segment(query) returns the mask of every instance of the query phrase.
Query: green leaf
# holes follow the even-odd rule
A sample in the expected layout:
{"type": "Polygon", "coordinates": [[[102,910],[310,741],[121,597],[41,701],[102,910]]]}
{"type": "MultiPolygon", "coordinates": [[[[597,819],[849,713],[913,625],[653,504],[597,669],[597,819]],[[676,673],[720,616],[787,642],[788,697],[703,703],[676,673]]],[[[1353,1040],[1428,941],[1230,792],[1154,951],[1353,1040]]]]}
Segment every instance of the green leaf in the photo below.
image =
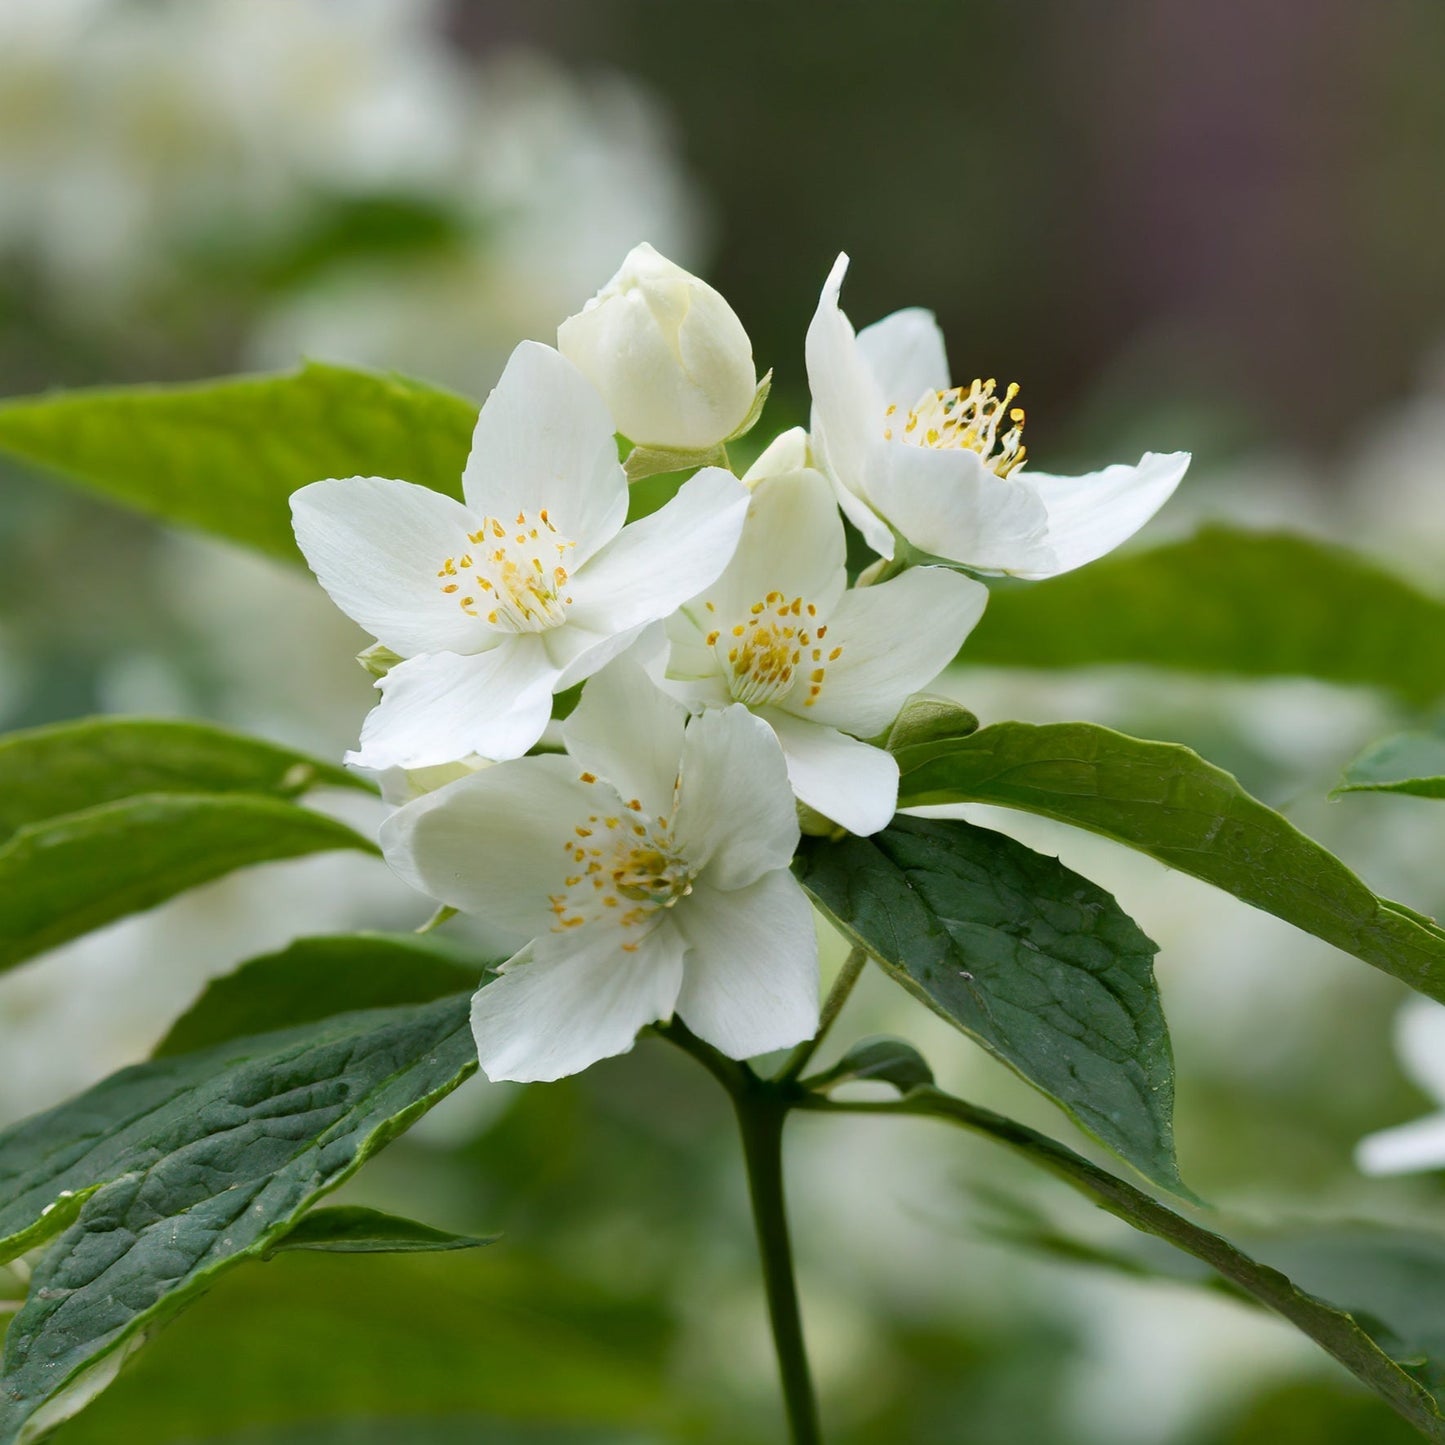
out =
{"type": "Polygon", "coordinates": [[[1427,702],[1445,693],[1445,601],[1422,592],[1375,563],[1338,546],[1285,534],[1258,534],[1213,525],[1188,539],[1135,553],[1109,557],[1073,573],[1025,586],[997,586],[983,620],[970,636],[959,659],[967,664],[1051,669],[1126,663],[1248,677],[1295,675],[1391,690],[1414,702],[1427,702]],[[1383,645],[1382,639],[1408,639],[1408,646],[1383,645]]]}
{"type": "Polygon", "coordinates": [[[458,496],[477,406],[454,394],[405,378],[310,363],[297,372],[170,386],[140,386],[20,398],[0,403],[0,449],[136,510],[223,537],[293,563],[301,563],[291,532],[288,496],[306,483],[326,478],[366,475],[401,478],[458,496]]]}
{"type": "Polygon", "coordinates": [[[522,1422],[591,1427],[560,1437],[572,1445],[596,1445],[615,1438],[604,1426],[632,1426],[616,1445],[696,1439],[677,1418],[691,1403],[663,1372],[673,1344],[662,1312],[525,1253],[513,1238],[504,1247],[472,1254],[344,1257],[308,1252],[282,1254],[264,1268],[231,1270],[184,1318],[184,1328],[162,1329],[96,1404],[57,1433],[55,1445],[173,1445],[177,1442],[282,1440],[298,1445],[324,1440],[340,1445],[416,1445],[440,1418],[468,1416],[471,1426],[441,1437],[461,1445],[554,1441],[521,1431],[522,1422]]]}
{"type": "Polygon", "coordinates": [[[1188,1220],[1141,1191],[1038,1132],[931,1088],[920,1088],[898,1102],[863,1104],[816,1099],[805,1107],[831,1111],[903,1114],[936,1118],[991,1137],[1062,1180],[1109,1213],[1140,1230],[1161,1239],[1201,1261],[1253,1299],[1286,1319],[1328,1352],[1431,1441],[1445,1442],[1445,1417],[1428,1389],[1383,1349],[1360,1319],[1304,1290],[1277,1269],[1256,1260],[1219,1235],[1188,1220]]]}
{"type": "Polygon", "coordinates": [[[973,801],[1023,809],[1096,832],[1215,885],[1397,977],[1430,996],[1445,1002],[1445,929],[1403,906],[1378,897],[1337,858],[1245,791],[1232,776],[1182,746],[1136,739],[1096,725],[1000,723],[981,730],[912,772],[901,784],[900,807],[973,801]]]}
{"type": "Polygon", "coordinates": [[[1147,1176],[1173,1190],[1181,1190],[1172,1132],[1173,1070],[1168,1034],[1151,966],[1156,948],[1106,892],[1051,859],[997,833],[964,822],[900,818],[880,833],[833,842],[805,838],[796,869],[805,888],[850,940],[862,946],[908,989],[1058,1103],[1077,1122],[1147,1176]]]}
{"type": "Polygon", "coordinates": [[[489,966],[475,961],[463,949],[432,937],[357,933],[299,938],[279,951],[249,960],[229,974],[211,981],[153,1051],[152,1058],[172,1057],[233,1039],[317,1021],[342,1012],[427,1002],[477,988],[489,966]]]}
{"type": "Polygon", "coordinates": [[[1363,791],[1395,792],[1430,798],[1445,798],[1445,731],[1417,731],[1398,734],[1379,741],[1367,748],[1347,766],[1341,782],[1332,795],[1363,791]]]}
{"type": "Polygon", "coordinates": [[[169,793],[122,799],[19,828],[0,849],[0,971],[125,915],[154,906],[180,892],[250,864],[337,849],[378,850],[346,825],[288,802],[258,795],[169,793]]]}
{"type": "Polygon", "coordinates": [[[27,1301],[9,1328],[0,1375],[0,1445],[10,1445],[46,1403],[87,1379],[102,1378],[108,1364],[243,1259],[265,1254],[311,1206],[476,1069],[467,994],[425,1005],[365,1011],[126,1069],[69,1102],[0,1133],[0,1260],[61,1231],[35,1267],[27,1301]]]}
{"type": "Polygon", "coordinates": [[[175,793],[254,793],[291,800],[314,786],[336,786],[375,791],[370,784],[344,769],[266,742],[200,722],[100,717],[42,727],[0,736],[0,841],[25,825],[140,794],[175,793]]]}
{"type": "Polygon", "coordinates": [[[894,756],[902,772],[910,771],[958,739],[976,732],[980,722],[974,714],[951,699],[927,694],[918,694],[908,700],[892,724],[876,742],[894,756]]]}
{"type": "Polygon", "coordinates": [[[312,1210],[304,1216],[272,1246],[270,1254],[293,1250],[303,1250],[340,1253],[418,1253],[469,1249],[493,1243],[498,1236],[468,1236],[441,1230],[410,1219],[359,1206],[337,1206],[312,1210]]]}
{"type": "Polygon", "coordinates": [[[915,1087],[934,1083],[931,1068],[916,1048],[906,1041],[889,1036],[871,1036],[855,1042],[833,1066],[806,1081],[806,1087],[824,1092],[845,1083],[876,1080],[888,1083],[905,1093],[915,1087]]]}

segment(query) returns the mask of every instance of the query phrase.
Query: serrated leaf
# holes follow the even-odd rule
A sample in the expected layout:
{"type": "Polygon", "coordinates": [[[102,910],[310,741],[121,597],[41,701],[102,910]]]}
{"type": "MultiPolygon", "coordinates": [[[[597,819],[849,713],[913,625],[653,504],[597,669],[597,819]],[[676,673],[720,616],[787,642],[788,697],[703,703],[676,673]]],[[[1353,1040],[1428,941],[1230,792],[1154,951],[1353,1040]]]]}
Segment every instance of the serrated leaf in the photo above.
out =
{"type": "Polygon", "coordinates": [[[1004,667],[1053,668],[1129,664],[1240,677],[1306,676],[1343,684],[1370,685],[1421,703],[1445,694],[1445,600],[1425,593],[1366,558],[1335,545],[1286,534],[1261,534],[1213,525],[1182,541],[1102,560],[1084,569],[1035,584],[995,587],[988,609],[960,655],[960,662],[1004,667]],[[1381,645],[1388,638],[1409,638],[1407,648],[1381,645]]]}
{"type": "Polygon", "coordinates": [[[824,1092],[850,1082],[875,1081],[886,1082],[905,1094],[913,1088],[934,1083],[932,1070],[918,1050],[907,1041],[889,1036],[870,1036],[855,1042],[830,1068],[806,1081],[808,1088],[824,1092]]]}
{"type": "Polygon", "coordinates": [[[438,938],[370,933],[302,937],[278,951],[249,960],[227,975],[213,979],[152,1052],[152,1058],[172,1057],[233,1039],[313,1022],[342,1012],[427,1002],[480,986],[486,967],[461,948],[438,938]]]}
{"type": "Polygon", "coordinates": [[[1445,731],[1411,731],[1385,738],[1368,747],[1348,765],[1334,794],[1367,791],[1392,792],[1437,799],[1445,797],[1445,731]]]}
{"type": "Polygon", "coordinates": [[[1250,1256],[1223,1237],[1181,1216],[1135,1187],[1034,1130],[935,1089],[923,1088],[896,1102],[867,1105],[847,1105],[819,1099],[813,1108],[913,1115],[940,1119],[993,1138],[1057,1177],[1114,1216],[1200,1260],[1255,1301],[1285,1318],[1319,1345],[1431,1441],[1445,1442],[1445,1417],[1430,1391],[1382,1347],[1360,1318],[1306,1291],[1277,1269],[1250,1256]]]}
{"type": "Polygon", "coordinates": [[[313,1205],[475,1069],[467,993],[426,1005],[365,1011],[126,1069],[69,1102],[0,1133],[0,1260],[35,1244],[36,1224],[49,1220],[64,1226],[35,1267],[27,1300],[8,1331],[0,1373],[0,1445],[11,1445],[40,1409],[111,1355],[174,1314],[234,1264],[269,1250],[313,1205]],[[90,1192],[68,1223],[53,1205],[67,1193],[90,1192]]]}
{"type": "Polygon", "coordinates": [[[180,892],[251,864],[343,848],[376,853],[374,845],[344,824],[286,801],[252,794],[199,795],[174,793],[126,798],[19,828],[0,849],[0,971],[125,915],[154,906],[180,892]]]}
{"type": "Polygon", "coordinates": [[[299,1250],[356,1254],[437,1252],[476,1248],[495,1242],[497,1236],[474,1236],[452,1233],[406,1218],[359,1206],[337,1206],[310,1210],[270,1248],[270,1255],[286,1251],[299,1250]]]}
{"type": "Polygon", "coordinates": [[[1240,787],[1236,779],[1183,746],[1136,739],[1096,725],[1000,723],[961,740],[902,780],[900,807],[976,801],[1021,809],[1094,831],[1221,888],[1350,953],[1439,1000],[1445,1001],[1445,930],[1432,920],[1376,895],[1338,859],[1240,787]]]}
{"type": "Polygon", "coordinates": [[[251,793],[290,799],[321,785],[375,791],[372,785],[346,770],[291,750],[204,723],[190,721],[97,717],[16,732],[0,737],[0,841],[22,826],[136,795],[164,793],[251,793]]]}
{"type": "Polygon", "coordinates": [[[0,449],[131,508],[302,564],[291,531],[289,495],[301,486],[323,478],[368,475],[401,478],[457,496],[478,407],[453,393],[405,378],[313,363],[295,372],[170,386],[143,386],[70,392],[0,401],[0,449]]]}
{"type": "Polygon", "coordinates": [[[1153,974],[1154,945],[1105,891],[1051,859],[1002,835],[964,822],[900,818],[879,834],[833,842],[805,838],[795,869],[805,889],[848,937],[868,950],[904,987],[1009,1065],[1148,1178],[1181,1192],[1172,1132],[1173,1068],[1167,1030],[1153,974]]]}

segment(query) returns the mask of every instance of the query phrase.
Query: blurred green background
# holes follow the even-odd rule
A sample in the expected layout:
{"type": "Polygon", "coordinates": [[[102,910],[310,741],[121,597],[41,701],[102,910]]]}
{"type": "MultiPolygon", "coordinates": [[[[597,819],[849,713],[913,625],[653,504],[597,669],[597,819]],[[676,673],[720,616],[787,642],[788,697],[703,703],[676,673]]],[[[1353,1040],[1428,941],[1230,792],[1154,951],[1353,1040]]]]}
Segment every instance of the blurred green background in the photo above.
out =
{"type": "MultiPolygon", "coordinates": [[[[456,0],[0,0],[0,394],[289,366],[302,355],[402,370],[483,397],[517,339],[547,339],[644,238],[723,289],[777,380],[766,430],[807,420],[801,339],[832,256],[852,253],[846,305],[859,325],[904,304],[936,309],[958,371],[1021,381],[1032,456],[1053,472],[1189,447],[1196,465],[1145,542],[1217,517],[1345,539],[1439,593],[1445,555],[1445,12],[1435,0],[1218,0],[1208,5],[710,0],[456,0]]],[[[504,1232],[488,1250],[438,1260],[289,1258],[232,1277],[148,1349],[57,1441],[182,1443],[771,1442],[782,1430],[737,1152],[723,1101],[690,1062],[648,1042],[580,1078],[524,1090],[472,1082],[345,1191],[456,1229],[504,1232]]],[[[917,1123],[799,1119],[789,1143],[803,1296],[831,1441],[986,1445],[1328,1445],[1413,1438],[1305,1341],[1220,1294],[1032,1256],[999,1236],[1041,1216],[1108,1246],[1115,1231],[995,1150],[917,1123]]],[[[1439,1178],[1366,1183],[1350,1163],[1358,1136],[1427,1109],[1393,1060],[1389,1026],[1403,989],[1286,926],[1104,842],[1014,815],[987,819],[1105,884],[1155,939],[1178,1060],[1181,1166],[1199,1193],[1249,1220],[1354,1216],[1439,1222],[1439,1178]]],[[[0,723],[9,729],[100,710],[207,716],[333,756],[352,743],[370,694],[351,658],[365,641],[306,579],[203,538],[180,536],[8,467],[0,471],[0,723]]],[[[144,1052],[207,977],[301,932],[420,923],[428,908],[370,861],[325,858],[253,870],[66,948],[0,980],[0,1118],[41,1109],[144,1052]]],[[[948,686],[986,719],[1083,717],[1196,745],[1393,896],[1431,913],[1445,904],[1445,815],[1429,801],[1325,797],[1345,759],[1405,718],[1377,695],[1305,682],[1225,683],[1120,670],[1039,674],[960,666],[948,686]]],[[[946,1084],[1079,1145],[1047,1104],[879,977],[865,981],[840,1033],[899,1031],[920,1042],[946,1084]]]]}

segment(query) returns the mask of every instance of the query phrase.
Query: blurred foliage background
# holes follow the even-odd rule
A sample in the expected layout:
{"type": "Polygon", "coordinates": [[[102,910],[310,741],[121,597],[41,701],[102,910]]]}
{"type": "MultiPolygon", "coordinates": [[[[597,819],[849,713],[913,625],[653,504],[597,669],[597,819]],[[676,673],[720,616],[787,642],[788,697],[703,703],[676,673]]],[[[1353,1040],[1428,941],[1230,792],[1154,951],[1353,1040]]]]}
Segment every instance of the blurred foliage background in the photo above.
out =
{"type": "MultiPolygon", "coordinates": [[[[0,394],[289,366],[304,355],[404,371],[483,397],[516,339],[547,339],[643,238],[722,288],[777,376],[768,432],[807,418],[801,338],[832,255],[853,255],[846,305],[860,324],[904,304],[937,310],[958,371],[1020,380],[1034,455],[1050,471],[1190,447],[1195,469],[1145,542],[1217,517],[1347,540],[1438,593],[1445,556],[1445,86],[1445,11],[1433,0],[1218,0],[1209,6],[902,0],[898,4],[635,0],[0,0],[0,394]]],[[[648,1043],[580,1078],[526,1090],[472,1082],[346,1189],[348,1197],[504,1238],[483,1252],[439,1260],[288,1258],[232,1278],[148,1349],[58,1441],[231,1442],[769,1442],[781,1429],[739,1162],[722,1099],[688,1061],[648,1043]]],[[[1412,1438],[1309,1345],[1222,1294],[1023,1251],[1008,1236],[1056,1227],[1113,1247],[1114,1231],[999,1152],[915,1122],[798,1119],[789,1146],[806,1317],[833,1441],[1018,1445],[1328,1445],[1412,1438]]],[[[1178,1061],[1181,1166],[1203,1196],[1250,1220],[1356,1216],[1439,1223],[1439,1178],[1366,1183],[1350,1164],[1359,1135],[1424,1111],[1389,1047],[1401,987],[1266,916],[1094,838],[1002,813],[985,819],[1109,886],[1155,940],[1178,1061]]],[[[369,700],[356,632],[305,579],[207,540],[175,534],[8,467],[0,472],[0,722],[8,729],[100,710],[206,716],[334,756],[351,743],[369,700]]],[[[416,925],[428,910],[370,860],[322,858],[237,875],[55,953],[0,980],[0,1117],[19,1118],[142,1055],[205,978],[301,932],[416,925]]],[[[1445,815],[1421,799],[1326,796],[1346,758],[1407,718],[1388,698],[1299,680],[1239,684],[1117,669],[1032,674],[965,664],[949,687],[984,718],[1086,718],[1193,744],[1342,855],[1376,888],[1428,912],[1445,905],[1445,815]]],[[[1047,1104],[879,977],[860,990],[841,1033],[896,1031],[920,1041],[946,1085],[1078,1144],[1047,1104]]]]}

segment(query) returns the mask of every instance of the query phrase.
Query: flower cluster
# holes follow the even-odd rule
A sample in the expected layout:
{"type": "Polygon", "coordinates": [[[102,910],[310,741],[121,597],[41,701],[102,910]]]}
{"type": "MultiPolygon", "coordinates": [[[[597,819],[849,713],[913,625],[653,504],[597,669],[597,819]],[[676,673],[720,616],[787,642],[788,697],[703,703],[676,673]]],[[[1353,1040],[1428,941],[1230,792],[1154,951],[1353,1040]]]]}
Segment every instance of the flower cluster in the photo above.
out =
{"type": "Polygon", "coordinates": [[[447,906],[482,915],[526,942],[477,996],[472,1019],[483,1070],[494,1079],[554,1079],[629,1048],[641,1027],[674,1016],[736,1059],[804,1041],[817,1029],[817,948],[810,906],[789,870],[804,817],[863,835],[886,827],[898,803],[898,764],[878,742],[908,699],[947,666],[982,613],[988,592],[969,572],[1048,577],[1101,555],[1141,527],[1173,490],[1189,459],[1177,453],[1071,480],[1026,470],[1022,413],[992,380],[951,387],[941,337],[930,313],[905,309],[855,334],[837,301],[846,258],[830,274],[806,340],[813,423],[775,438],[741,479],[727,467],[726,445],[751,429],[766,397],[742,322],[717,292],[643,244],[586,307],[559,327],[558,348],[522,343],[480,413],[458,500],[404,481],[358,477],[313,483],[293,496],[296,538],[335,603],[373,635],[381,695],[348,762],[375,771],[402,805],[382,827],[384,853],[403,878],[447,906]],[[629,479],[662,470],[696,469],[661,509],[628,524],[629,479]],[[880,558],[849,583],[844,516],[880,558]],[[570,715],[556,699],[586,683],[570,715]]]}

